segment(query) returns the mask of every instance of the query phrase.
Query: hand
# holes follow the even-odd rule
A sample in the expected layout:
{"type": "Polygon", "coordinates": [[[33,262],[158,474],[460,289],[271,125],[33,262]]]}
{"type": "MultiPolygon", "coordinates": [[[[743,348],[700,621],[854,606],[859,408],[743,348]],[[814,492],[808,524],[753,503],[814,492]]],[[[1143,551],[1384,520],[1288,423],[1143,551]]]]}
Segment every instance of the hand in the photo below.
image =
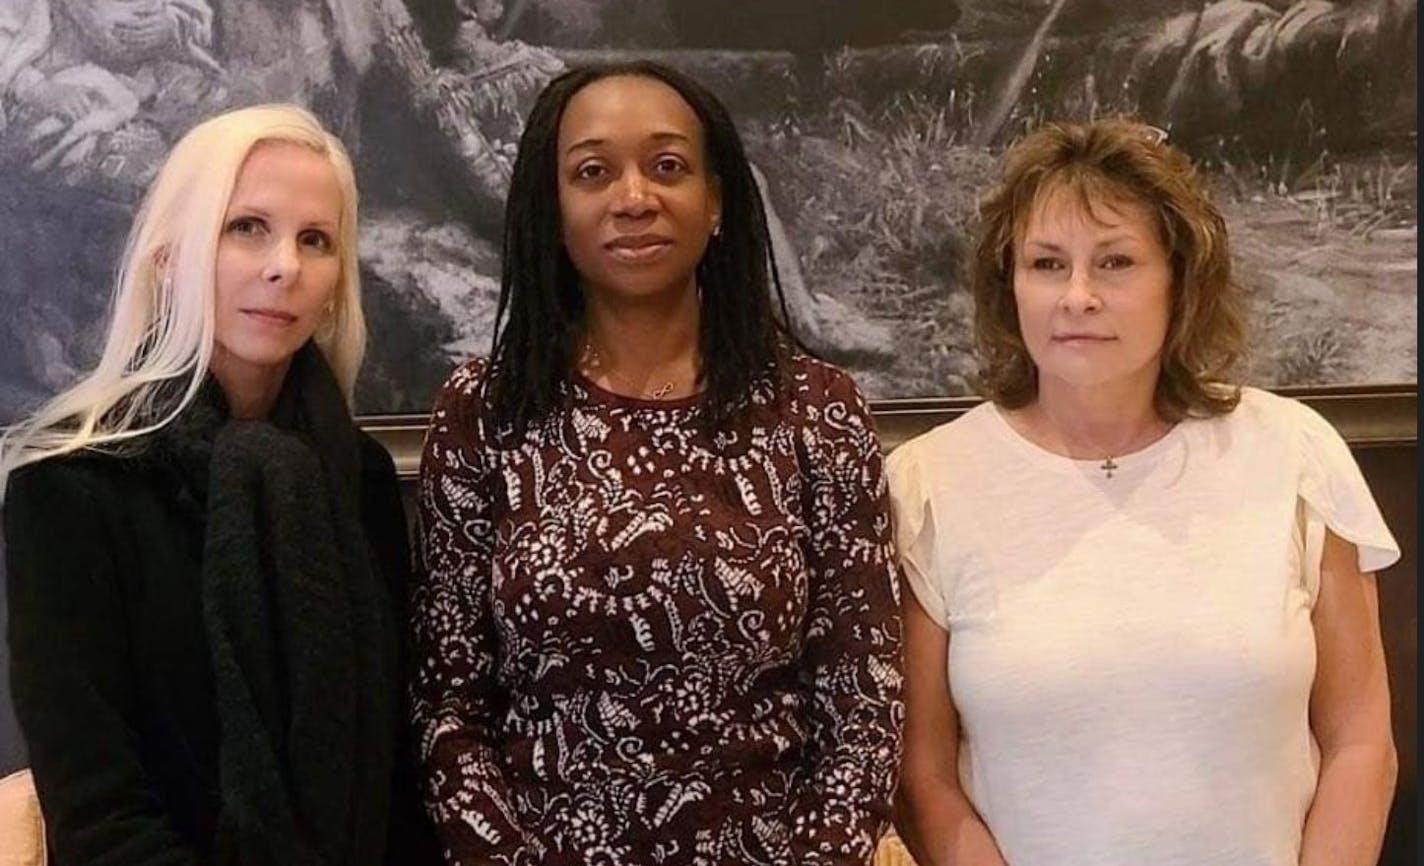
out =
{"type": "Polygon", "coordinates": [[[35,82],[25,89],[22,94],[17,94],[16,121],[23,123],[34,123],[44,118],[53,116],[66,123],[73,123],[88,113],[92,105],[92,97],[88,89],[80,84],[51,77],[35,82]]]}
{"type": "Polygon", "coordinates": [[[36,114],[43,118],[30,129],[28,139],[32,144],[57,135],[57,141],[31,163],[31,168],[40,171],[47,170],[57,163],[68,166],[83,160],[94,150],[99,135],[114,131],[136,116],[139,104],[138,99],[126,86],[106,70],[88,63],[56,72],[48,81],[51,100],[58,100],[57,104],[42,105],[36,114]],[[62,104],[65,110],[79,112],[75,114],[61,114],[58,104],[62,104]]]}
{"type": "Polygon", "coordinates": [[[212,46],[212,28],[215,16],[206,0],[169,0],[168,13],[176,23],[181,34],[188,40],[206,48],[212,46]]]}
{"type": "Polygon", "coordinates": [[[147,55],[154,51],[177,43],[177,28],[175,20],[161,6],[134,10],[114,23],[112,32],[116,41],[128,51],[140,55],[147,55]]]}

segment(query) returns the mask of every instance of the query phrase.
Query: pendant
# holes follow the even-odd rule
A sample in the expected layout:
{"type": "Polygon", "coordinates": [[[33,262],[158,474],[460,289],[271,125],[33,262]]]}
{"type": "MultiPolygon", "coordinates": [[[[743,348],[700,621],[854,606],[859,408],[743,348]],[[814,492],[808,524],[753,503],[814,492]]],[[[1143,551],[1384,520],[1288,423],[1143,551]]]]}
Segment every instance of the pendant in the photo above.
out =
{"type": "Polygon", "coordinates": [[[1118,466],[1110,455],[1100,466],[1107,478],[1112,478],[1114,472],[1118,467],[1118,466]]]}
{"type": "Polygon", "coordinates": [[[666,395],[672,391],[674,386],[672,381],[667,381],[648,395],[653,399],[659,400],[663,399],[666,395]]]}

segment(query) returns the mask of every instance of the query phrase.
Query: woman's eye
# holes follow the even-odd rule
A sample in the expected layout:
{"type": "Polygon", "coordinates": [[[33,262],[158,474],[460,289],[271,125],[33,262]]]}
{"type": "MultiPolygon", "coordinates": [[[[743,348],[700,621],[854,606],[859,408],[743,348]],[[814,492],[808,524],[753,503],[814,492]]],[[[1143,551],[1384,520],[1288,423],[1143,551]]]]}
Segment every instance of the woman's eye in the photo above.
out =
{"type": "Polygon", "coordinates": [[[327,233],[317,230],[311,230],[303,233],[299,238],[302,244],[322,252],[329,252],[333,249],[334,245],[331,238],[327,233]]]}
{"type": "Polygon", "coordinates": [[[1112,270],[1118,270],[1129,267],[1133,264],[1133,260],[1129,256],[1116,254],[1107,256],[1103,261],[1102,266],[1107,269],[1112,270]]]}
{"type": "Polygon", "coordinates": [[[599,180],[606,176],[606,171],[605,167],[597,163],[586,163],[577,167],[575,171],[575,178],[581,180],[599,180]]]}
{"type": "Polygon", "coordinates": [[[660,175],[676,175],[681,174],[688,170],[685,162],[679,158],[670,156],[665,156],[658,159],[654,164],[655,171],[660,175]]]}
{"type": "Polygon", "coordinates": [[[1049,257],[1039,257],[1032,259],[1030,265],[1033,270],[1055,271],[1062,269],[1062,264],[1059,260],[1049,257]]]}
{"type": "Polygon", "coordinates": [[[254,236],[265,230],[265,225],[260,219],[253,217],[240,217],[232,220],[227,224],[226,231],[231,234],[242,236],[254,236]]]}

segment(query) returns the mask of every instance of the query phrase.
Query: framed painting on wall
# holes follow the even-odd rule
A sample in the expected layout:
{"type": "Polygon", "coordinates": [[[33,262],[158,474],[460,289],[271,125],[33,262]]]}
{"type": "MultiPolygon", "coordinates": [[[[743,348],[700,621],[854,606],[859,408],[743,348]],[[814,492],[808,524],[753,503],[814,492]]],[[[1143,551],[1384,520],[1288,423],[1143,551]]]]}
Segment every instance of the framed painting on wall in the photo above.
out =
{"type": "Polygon", "coordinates": [[[1151,0],[1126,7],[1097,0],[907,0],[900,2],[633,0],[3,0],[0,4],[0,364],[0,423],[12,421],[93,363],[103,332],[112,272],[139,196],[170,143],[195,121],[222,108],[261,101],[294,100],[314,109],[354,151],[362,193],[362,273],[371,337],[356,409],[410,468],[408,440],[417,437],[434,392],[454,364],[489,350],[498,287],[502,200],[523,115],[543,82],[580,61],[649,57],[679,66],[711,85],[734,110],[762,183],[793,330],[812,350],[851,371],[874,402],[890,443],[973,404],[972,305],[966,283],[976,201],[1007,141],[1044,119],[1131,112],[1162,128],[1198,161],[1228,218],[1240,280],[1249,295],[1256,333],[1249,380],[1325,405],[1351,438],[1412,438],[1417,355],[1415,1],[1151,0]]]}

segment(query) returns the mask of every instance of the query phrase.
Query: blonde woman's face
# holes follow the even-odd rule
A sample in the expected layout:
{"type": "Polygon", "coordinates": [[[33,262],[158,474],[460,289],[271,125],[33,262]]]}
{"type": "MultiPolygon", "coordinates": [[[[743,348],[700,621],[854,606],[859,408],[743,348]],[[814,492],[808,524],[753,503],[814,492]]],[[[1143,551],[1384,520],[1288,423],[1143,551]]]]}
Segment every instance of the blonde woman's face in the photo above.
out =
{"type": "Polygon", "coordinates": [[[1159,238],[1150,211],[1138,204],[1098,202],[1086,210],[1076,194],[1059,191],[1048,193],[1035,207],[1014,250],[1013,286],[1022,336],[1039,373],[1039,390],[1060,386],[1078,387],[1125,383],[1131,379],[1156,384],[1169,322],[1172,273],[1169,254],[1159,238]]]}
{"type": "Polygon", "coordinates": [[[343,195],[334,170],[325,157],[297,144],[263,142],[250,152],[239,173],[220,234],[216,262],[216,328],[212,366],[215,372],[250,381],[254,377],[283,376],[293,355],[319,329],[334,303],[341,267],[338,246],[343,195]]]}

